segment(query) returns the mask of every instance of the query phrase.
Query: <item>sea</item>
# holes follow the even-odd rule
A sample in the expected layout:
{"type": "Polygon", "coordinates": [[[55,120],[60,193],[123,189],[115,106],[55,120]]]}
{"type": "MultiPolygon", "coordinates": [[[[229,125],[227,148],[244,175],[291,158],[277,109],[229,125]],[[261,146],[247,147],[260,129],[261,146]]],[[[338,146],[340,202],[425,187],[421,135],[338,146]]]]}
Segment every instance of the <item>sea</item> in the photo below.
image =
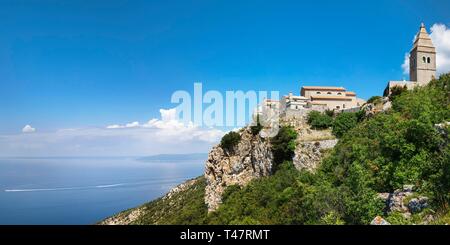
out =
{"type": "Polygon", "coordinates": [[[76,224],[93,224],[105,218],[124,210],[138,206],[161,196],[173,187],[189,179],[202,175],[205,158],[198,157],[188,157],[184,160],[178,156],[172,158],[165,154],[161,161],[156,157],[149,158],[123,157],[67,157],[45,158],[0,158],[0,225],[27,225],[42,224],[46,225],[57,224],[69,225],[76,224]]]}

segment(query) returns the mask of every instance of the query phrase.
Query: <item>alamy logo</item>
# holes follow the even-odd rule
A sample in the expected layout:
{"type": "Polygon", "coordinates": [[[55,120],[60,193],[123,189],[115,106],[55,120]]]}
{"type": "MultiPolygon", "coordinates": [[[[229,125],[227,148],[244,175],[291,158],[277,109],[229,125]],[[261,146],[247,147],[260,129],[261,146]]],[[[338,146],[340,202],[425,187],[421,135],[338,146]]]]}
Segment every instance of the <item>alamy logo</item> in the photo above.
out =
{"type": "Polygon", "coordinates": [[[203,93],[203,87],[202,83],[194,83],[194,90],[192,96],[188,91],[180,90],[174,92],[171,97],[171,103],[177,103],[176,114],[177,119],[187,124],[193,122],[195,126],[214,127],[243,127],[247,125],[253,125],[260,124],[264,127],[259,134],[263,137],[273,137],[278,133],[279,111],[269,106],[265,103],[268,99],[275,100],[279,99],[279,91],[270,91],[270,97],[267,91],[257,91],[252,90],[244,92],[240,90],[234,91],[226,91],[225,96],[217,90],[210,90],[203,93]]]}

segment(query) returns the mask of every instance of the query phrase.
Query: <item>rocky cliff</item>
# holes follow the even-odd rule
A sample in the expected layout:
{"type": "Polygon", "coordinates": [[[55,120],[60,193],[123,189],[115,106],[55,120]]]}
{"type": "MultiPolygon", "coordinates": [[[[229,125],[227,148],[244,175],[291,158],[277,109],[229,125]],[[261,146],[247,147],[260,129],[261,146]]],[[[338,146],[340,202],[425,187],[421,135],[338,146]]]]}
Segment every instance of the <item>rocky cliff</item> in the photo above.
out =
{"type": "MultiPolygon", "coordinates": [[[[270,140],[263,138],[258,135],[253,135],[249,126],[238,131],[241,137],[239,144],[231,151],[224,150],[220,145],[215,146],[210,152],[206,161],[204,174],[206,181],[205,201],[209,211],[213,211],[217,209],[221,202],[223,192],[228,186],[235,185],[244,186],[252,180],[261,177],[270,175],[272,171],[273,156],[271,150],[270,140]]],[[[330,130],[312,130],[304,119],[297,119],[283,121],[281,125],[288,125],[293,127],[296,131],[298,135],[296,148],[293,163],[298,170],[304,170],[312,171],[316,169],[323,157],[325,151],[332,148],[336,145],[337,141],[330,130]]]]}
{"type": "Polygon", "coordinates": [[[272,164],[273,156],[271,150],[269,141],[257,135],[253,135],[249,127],[240,130],[241,139],[239,143],[230,151],[224,149],[219,145],[215,146],[210,152],[207,160],[205,164],[205,171],[204,175],[206,180],[205,201],[209,211],[216,210],[221,201],[223,193],[227,186],[235,185],[244,186],[252,180],[261,177],[270,175],[272,170],[272,164]]]}
{"type": "Polygon", "coordinates": [[[306,141],[298,143],[295,151],[295,155],[293,159],[293,163],[297,170],[301,171],[302,170],[306,170],[311,172],[315,170],[319,165],[323,157],[323,155],[328,149],[332,149],[337,143],[337,139],[332,139],[328,140],[306,141]]]}

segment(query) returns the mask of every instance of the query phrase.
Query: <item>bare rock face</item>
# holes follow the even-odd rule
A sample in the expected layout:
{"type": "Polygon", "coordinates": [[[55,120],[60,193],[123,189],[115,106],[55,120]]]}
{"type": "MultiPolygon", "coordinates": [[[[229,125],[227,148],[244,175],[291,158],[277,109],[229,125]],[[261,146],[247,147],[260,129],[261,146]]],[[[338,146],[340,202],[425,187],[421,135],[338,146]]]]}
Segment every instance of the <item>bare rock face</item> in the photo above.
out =
{"type": "Polygon", "coordinates": [[[372,221],[370,224],[371,225],[390,225],[390,223],[385,220],[380,216],[376,216],[372,221]]]}
{"type": "Polygon", "coordinates": [[[131,224],[141,216],[145,211],[142,207],[139,207],[126,214],[121,214],[110,217],[100,222],[99,225],[129,225],[131,224]]]}
{"type": "Polygon", "coordinates": [[[269,140],[262,138],[258,135],[253,135],[249,127],[240,130],[241,139],[237,146],[231,151],[224,150],[218,145],[212,148],[205,164],[205,171],[204,175],[206,179],[205,202],[208,207],[208,211],[212,211],[216,210],[222,201],[222,195],[226,188],[231,185],[235,185],[244,186],[252,180],[261,177],[270,175],[272,170],[272,163],[273,157],[270,146],[269,140]]]}
{"type": "Polygon", "coordinates": [[[365,113],[365,117],[368,118],[372,117],[376,114],[378,113],[387,111],[392,108],[392,103],[389,98],[390,97],[383,97],[380,102],[373,104],[375,103],[367,103],[362,106],[361,109],[365,113]]]}
{"type": "Polygon", "coordinates": [[[302,170],[313,171],[317,168],[320,163],[322,159],[323,154],[323,150],[329,149],[333,148],[336,144],[338,140],[336,138],[331,140],[312,141],[306,142],[300,142],[297,146],[295,150],[295,155],[293,159],[293,163],[297,170],[301,171],[302,170]]]}
{"type": "Polygon", "coordinates": [[[434,126],[440,135],[443,137],[444,141],[441,143],[440,148],[442,150],[447,146],[449,142],[449,138],[450,122],[447,121],[439,124],[435,124],[434,126]]]}
{"type": "Polygon", "coordinates": [[[382,111],[386,111],[390,109],[391,107],[392,109],[392,103],[389,98],[390,97],[383,97],[382,102],[383,102],[382,107],[382,111]]]}
{"type": "Polygon", "coordinates": [[[397,212],[401,213],[406,219],[410,218],[412,214],[421,212],[424,209],[428,207],[428,197],[418,195],[413,189],[414,189],[413,185],[404,185],[402,189],[398,189],[391,193],[378,193],[379,198],[385,201],[386,205],[386,213],[397,212]]]}

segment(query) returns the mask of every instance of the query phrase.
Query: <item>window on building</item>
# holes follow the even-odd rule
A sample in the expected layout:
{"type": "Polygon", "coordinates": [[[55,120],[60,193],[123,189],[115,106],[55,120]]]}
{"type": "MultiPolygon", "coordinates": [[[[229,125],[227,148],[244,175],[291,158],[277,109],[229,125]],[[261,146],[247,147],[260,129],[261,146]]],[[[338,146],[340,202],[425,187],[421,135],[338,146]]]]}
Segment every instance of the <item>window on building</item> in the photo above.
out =
{"type": "Polygon", "coordinates": [[[321,94],[321,92],[316,92],[316,94],[321,94]]]}
{"type": "Polygon", "coordinates": [[[426,58],[427,57],[423,56],[423,62],[426,63],[426,58]]]}
{"type": "Polygon", "coordinates": [[[340,106],[336,106],[336,109],[340,109],[340,106]]]}
{"type": "Polygon", "coordinates": [[[346,108],[345,104],[343,104],[343,108],[346,108]]]}
{"type": "Polygon", "coordinates": [[[340,92],[338,92],[337,95],[342,95],[342,93],[340,92]]]}
{"type": "Polygon", "coordinates": [[[431,58],[429,56],[427,59],[427,63],[431,63],[431,58]]]}
{"type": "Polygon", "coordinates": [[[327,92],[328,96],[329,95],[333,94],[331,92],[327,92]]]}

